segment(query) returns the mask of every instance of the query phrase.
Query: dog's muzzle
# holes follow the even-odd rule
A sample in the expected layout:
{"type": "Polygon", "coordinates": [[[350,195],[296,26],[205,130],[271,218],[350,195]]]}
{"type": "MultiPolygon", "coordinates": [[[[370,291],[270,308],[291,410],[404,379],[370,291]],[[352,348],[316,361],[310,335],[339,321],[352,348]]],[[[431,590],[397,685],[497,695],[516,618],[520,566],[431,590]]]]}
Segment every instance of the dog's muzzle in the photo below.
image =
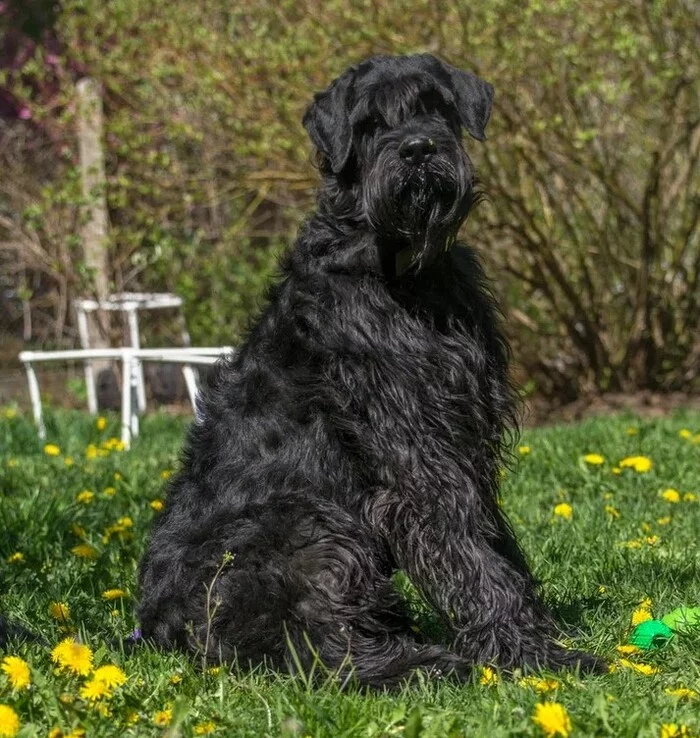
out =
{"type": "Polygon", "coordinates": [[[414,266],[423,267],[440,252],[450,247],[455,240],[457,231],[468,213],[472,198],[473,173],[467,157],[463,151],[427,135],[412,135],[403,138],[397,146],[388,146],[380,151],[372,169],[365,178],[363,190],[364,209],[370,226],[400,255],[396,262],[396,274],[401,274],[414,266]]]}

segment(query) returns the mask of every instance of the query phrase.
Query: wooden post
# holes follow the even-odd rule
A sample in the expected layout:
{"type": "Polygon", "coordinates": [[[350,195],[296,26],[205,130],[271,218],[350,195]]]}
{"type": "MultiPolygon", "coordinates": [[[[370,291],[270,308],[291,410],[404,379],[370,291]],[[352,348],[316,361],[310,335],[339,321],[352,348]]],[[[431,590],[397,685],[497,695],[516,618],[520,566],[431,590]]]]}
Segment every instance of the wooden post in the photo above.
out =
{"type": "MultiPolygon", "coordinates": [[[[106,198],[106,182],[102,142],[103,136],[103,111],[100,83],[90,78],[83,78],[77,84],[77,129],[82,187],[82,192],[86,202],[81,231],[84,259],[92,278],[93,296],[99,301],[105,300],[110,292],[110,268],[108,248],[108,220],[106,198]]],[[[95,311],[95,320],[89,320],[89,348],[105,348],[110,346],[110,313],[106,311],[95,311]]],[[[111,369],[110,361],[92,361],[92,371],[97,378],[102,371],[111,369]]]]}

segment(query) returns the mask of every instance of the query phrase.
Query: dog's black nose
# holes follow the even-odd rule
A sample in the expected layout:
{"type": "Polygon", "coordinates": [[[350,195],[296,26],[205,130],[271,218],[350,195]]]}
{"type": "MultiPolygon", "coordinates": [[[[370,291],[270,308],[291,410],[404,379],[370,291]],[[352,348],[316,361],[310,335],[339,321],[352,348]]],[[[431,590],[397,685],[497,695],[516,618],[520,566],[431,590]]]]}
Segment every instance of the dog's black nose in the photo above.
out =
{"type": "Polygon", "coordinates": [[[419,164],[423,162],[436,152],[437,148],[435,143],[431,138],[423,136],[413,136],[405,139],[399,146],[398,152],[401,157],[406,160],[415,165],[419,164]]]}

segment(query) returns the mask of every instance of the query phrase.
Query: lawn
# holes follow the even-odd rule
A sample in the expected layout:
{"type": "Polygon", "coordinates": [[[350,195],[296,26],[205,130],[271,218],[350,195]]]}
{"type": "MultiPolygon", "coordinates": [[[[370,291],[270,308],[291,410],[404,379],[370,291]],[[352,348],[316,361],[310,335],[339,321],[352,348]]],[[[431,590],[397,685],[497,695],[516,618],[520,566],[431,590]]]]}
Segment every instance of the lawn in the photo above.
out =
{"type": "MultiPolygon", "coordinates": [[[[153,736],[166,735],[358,737],[362,736],[453,737],[544,736],[548,731],[533,721],[539,703],[560,703],[559,735],[671,737],[700,734],[700,629],[676,635],[667,645],[652,651],[625,653],[633,620],[662,616],[681,606],[700,606],[700,414],[682,413],[664,420],[642,420],[630,416],[590,420],[577,425],[524,432],[515,469],[504,472],[503,503],[543,585],[545,597],[565,624],[567,642],[606,656],[615,666],[609,675],[544,674],[529,678],[476,669],[472,684],[461,685],[420,679],[395,694],[367,693],[351,687],[341,691],[330,674],[314,680],[211,668],[205,671],[182,655],[159,653],[142,645],[130,651],[117,644],[137,626],[133,615],[137,566],[151,520],[159,514],[165,479],[176,466],[185,421],[161,416],[147,417],[131,452],[119,451],[117,416],[98,421],[77,413],[57,412],[48,414],[48,447],[39,441],[28,418],[0,408],[0,609],[42,635],[47,644],[22,644],[0,655],[0,736],[12,735],[15,713],[21,726],[18,736],[153,736]],[[54,648],[70,636],[82,641],[91,651],[68,647],[54,648]],[[22,663],[6,656],[21,657],[30,667],[30,685],[24,686],[22,663]],[[640,457],[625,467],[619,463],[629,457],[640,457]],[[94,672],[107,664],[120,668],[94,672]]],[[[436,627],[425,615],[424,628],[436,627]]]]}

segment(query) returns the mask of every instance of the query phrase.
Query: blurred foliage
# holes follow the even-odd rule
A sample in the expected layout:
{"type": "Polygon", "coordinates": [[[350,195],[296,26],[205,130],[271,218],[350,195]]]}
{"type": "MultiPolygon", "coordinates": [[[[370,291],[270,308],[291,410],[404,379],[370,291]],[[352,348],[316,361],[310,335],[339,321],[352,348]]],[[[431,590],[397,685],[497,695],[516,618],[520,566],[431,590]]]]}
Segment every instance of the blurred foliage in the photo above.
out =
{"type": "Polygon", "coordinates": [[[490,199],[471,216],[463,236],[481,250],[503,299],[516,356],[533,390],[567,400],[589,390],[686,389],[697,383],[700,364],[700,244],[698,240],[700,129],[698,38],[700,23],[696,5],[688,0],[617,0],[456,3],[284,0],[147,3],[140,0],[63,0],[39,40],[26,40],[26,60],[15,54],[0,75],[0,88],[11,95],[17,120],[4,123],[0,183],[0,258],[14,289],[31,283],[44,314],[65,313],[54,340],[71,339],[68,298],[85,287],[71,219],[56,210],[81,204],[60,193],[75,186],[74,83],[84,73],[100,79],[105,89],[106,147],[114,288],[171,290],[184,296],[195,343],[230,342],[239,338],[272,272],[277,253],[292,240],[301,217],[312,205],[316,176],[300,119],[313,91],[324,88],[344,67],[374,53],[430,51],[458,66],[474,70],[496,85],[496,101],[486,146],[466,142],[490,199]],[[56,252],[71,256],[60,261],[63,287],[53,272],[56,252]]]}

